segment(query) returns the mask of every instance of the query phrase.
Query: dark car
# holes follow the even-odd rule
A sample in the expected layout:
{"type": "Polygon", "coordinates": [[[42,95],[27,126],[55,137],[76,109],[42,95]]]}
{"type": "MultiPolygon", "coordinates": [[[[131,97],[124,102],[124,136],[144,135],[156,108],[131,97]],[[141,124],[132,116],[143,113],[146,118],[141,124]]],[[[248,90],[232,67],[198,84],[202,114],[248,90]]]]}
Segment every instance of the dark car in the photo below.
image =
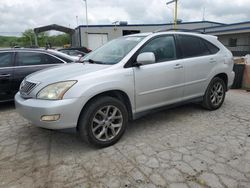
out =
{"type": "Polygon", "coordinates": [[[0,51],[0,102],[6,101],[13,100],[15,94],[19,89],[20,84],[25,77],[30,74],[39,70],[58,65],[73,62],[77,62],[76,58],[67,55],[53,50],[29,49],[4,49],[0,51]]]}
{"type": "Polygon", "coordinates": [[[92,50],[89,49],[85,47],[72,47],[68,48],[63,48],[58,50],[58,51],[69,50],[76,50],[81,52],[88,53],[92,51],[92,50]]]}
{"type": "Polygon", "coordinates": [[[79,50],[64,49],[59,49],[61,50],[57,50],[68,55],[73,56],[82,57],[86,55],[87,53],[79,51],[79,50]]]}

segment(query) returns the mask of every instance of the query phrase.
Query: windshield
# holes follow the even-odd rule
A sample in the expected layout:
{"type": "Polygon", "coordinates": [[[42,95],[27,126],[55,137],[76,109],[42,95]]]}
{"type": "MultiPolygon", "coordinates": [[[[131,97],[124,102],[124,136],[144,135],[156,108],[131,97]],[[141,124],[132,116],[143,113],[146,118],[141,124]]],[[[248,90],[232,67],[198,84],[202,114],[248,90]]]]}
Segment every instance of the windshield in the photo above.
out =
{"type": "Polygon", "coordinates": [[[91,63],[110,64],[115,64],[119,62],[145,37],[132,36],[128,36],[130,37],[124,37],[113,40],[107,43],[101,47],[96,50],[85,56],[83,61],[88,61],[91,63]]]}

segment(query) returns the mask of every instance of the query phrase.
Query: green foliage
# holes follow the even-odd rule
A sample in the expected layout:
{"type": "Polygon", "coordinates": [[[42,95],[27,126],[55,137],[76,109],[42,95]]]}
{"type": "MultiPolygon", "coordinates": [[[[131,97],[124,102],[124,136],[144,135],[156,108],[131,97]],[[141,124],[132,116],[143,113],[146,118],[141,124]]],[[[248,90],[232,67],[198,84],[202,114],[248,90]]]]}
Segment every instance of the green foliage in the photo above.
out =
{"type": "MultiPolygon", "coordinates": [[[[35,35],[33,30],[32,29],[28,29],[23,32],[21,37],[9,36],[0,36],[0,47],[15,47],[13,46],[27,47],[34,46],[35,44],[35,35]]],[[[68,44],[70,44],[70,36],[67,34],[62,34],[54,36],[49,36],[47,32],[42,32],[44,33],[39,33],[38,37],[38,41],[39,47],[45,47],[46,45],[46,43],[50,43],[52,47],[63,47],[63,45],[68,44]]]]}
{"type": "Polygon", "coordinates": [[[20,41],[18,37],[6,36],[0,36],[0,47],[14,47],[12,46],[18,45],[18,44],[20,41]]]}

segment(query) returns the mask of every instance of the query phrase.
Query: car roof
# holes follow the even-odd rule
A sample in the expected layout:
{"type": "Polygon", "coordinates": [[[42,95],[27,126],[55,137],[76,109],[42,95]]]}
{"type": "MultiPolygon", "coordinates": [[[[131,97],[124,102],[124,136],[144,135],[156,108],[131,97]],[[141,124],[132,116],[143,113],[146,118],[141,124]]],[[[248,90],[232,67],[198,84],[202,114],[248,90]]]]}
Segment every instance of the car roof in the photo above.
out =
{"type": "Polygon", "coordinates": [[[158,31],[156,32],[142,33],[129,35],[127,36],[144,37],[157,35],[168,34],[173,34],[171,35],[178,34],[187,35],[200,37],[205,38],[218,38],[215,36],[209,35],[198,33],[192,32],[191,30],[191,32],[175,31],[158,31]]]}
{"type": "Polygon", "coordinates": [[[33,51],[39,51],[46,52],[47,50],[40,48],[2,48],[4,49],[0,49],[0,51],[28,51],[26,50],[33,51]]]}
{"type": "Polygon", "coordinates": [[[42,52],[57,56],[59,57],[66,58],[66,59],[74,61],[76,59],[74,58],[73,57],[68,55],[56,50],[51,49],[47,49],[46,51],[46,49],[38,48],[6,48],[4,49],[0,49],[0,52],[7,52],[5,51],[12,52],[20,52],[24,51],[25,53],[25,51],[38,52],[42,52]]]}

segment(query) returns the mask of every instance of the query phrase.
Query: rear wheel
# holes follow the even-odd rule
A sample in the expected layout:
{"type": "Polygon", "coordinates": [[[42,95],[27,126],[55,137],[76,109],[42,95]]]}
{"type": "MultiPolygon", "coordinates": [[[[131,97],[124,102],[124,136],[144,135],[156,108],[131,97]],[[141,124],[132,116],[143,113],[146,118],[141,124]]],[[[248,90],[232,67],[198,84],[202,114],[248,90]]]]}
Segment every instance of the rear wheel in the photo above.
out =
{"type": "Polygon", "coordinates": [[[98,98],[89,104],[84,111],[79,120],[79,124],[78,126],[80,134],[83,139],[89,143],[94,145],[98,147],[106,147],[114,144],[121,138],[125,131],[127,125],[128,119],[128,115],[126,107],[122,102],[114,98],[110,97],[101,97],[103,98],[98,98]]]}
{"type": "Polygon", "coordinates": [[[226,87],[225,82],[220,78],[216,77],[214,78],[213,78],[209,85],[203,98],[203,101],[202,106],[207,109],[211,110],[215,110],[221,107],[224,101],[226,93],[226,87]]]}

